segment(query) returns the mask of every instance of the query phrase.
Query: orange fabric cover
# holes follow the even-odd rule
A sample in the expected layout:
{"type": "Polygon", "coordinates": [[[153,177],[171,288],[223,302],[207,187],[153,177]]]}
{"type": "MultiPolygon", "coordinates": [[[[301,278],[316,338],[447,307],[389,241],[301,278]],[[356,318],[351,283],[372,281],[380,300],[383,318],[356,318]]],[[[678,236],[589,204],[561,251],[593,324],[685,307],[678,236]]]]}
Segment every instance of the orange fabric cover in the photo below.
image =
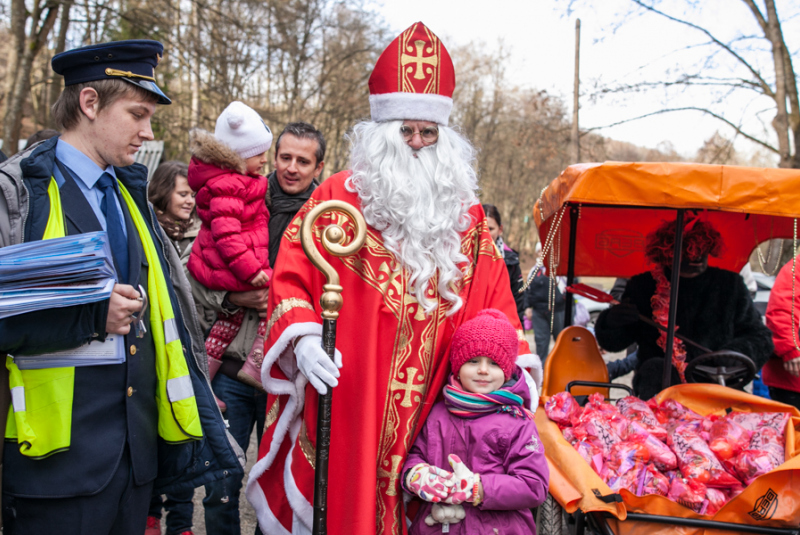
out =
{"type": "Polygon", "coordinates": [[[793,218],[800,217],[800,170],[755,168],[679,163],[629,163],[608,162],[601,164],[582,164],[570,166],[547,187],[532,210],[542,243],[546,241],[551,226],[561,217],[561,260],[555,272],[560,275],[566,274],[571,216],[564,203],[581,204],[578,222],[575,261],[575,275],[611,276],[628,277],[650,269],[644,257],[644,240],[646,235],[665,220],[674,220],[678,208],[708,210],[707,217],[722,234],[726,247],[721,259],[710,258],[710,265],[739,272],[756,245],[773,238],[792,238],[793,218]]]}
{"type": "MultiPolygon", "coordinates": [[[[572,485],[551,486],[550,492],[568,512],[574,512],[576,505],[584,511],[608,511],[621,520],[626,520],[627,511],[686,518],[701,518],[718,521],[777,527],[796,527],[800,521],[800,411],[794,407],[714,384],[684,384],[674,386],[660,393],[656,398],[659,402],[668,398],[676,400],[702,415],[716,414],[724,415],[727,407],[735,411],[756,412],[789,412],[792,416],[786,430],[786,462],[771,472],[758,478],[741,494],[729,502],[713,516],[699,515],[687,508],[660,496],[636,496],[624,489],[620,492],[624,503],[618,505],[619,511],[595,498],[591,490],[597,488],[602,495],[611,494],[610,490],[564,438],[556,424],[548,419],[540,406],[536,414],[536,422],[548,459],[559,468],[572,485]],[[583,496],[576,502],[574,495],[576,490],[583,496]]],[[[658,534],[705,535],[705,529],[680,527],[632,521],[618,522],[609,522],[618,535],[643,535],[658,534]]],[[[727,532],[713,529],[713,535],[727,532]]]]}

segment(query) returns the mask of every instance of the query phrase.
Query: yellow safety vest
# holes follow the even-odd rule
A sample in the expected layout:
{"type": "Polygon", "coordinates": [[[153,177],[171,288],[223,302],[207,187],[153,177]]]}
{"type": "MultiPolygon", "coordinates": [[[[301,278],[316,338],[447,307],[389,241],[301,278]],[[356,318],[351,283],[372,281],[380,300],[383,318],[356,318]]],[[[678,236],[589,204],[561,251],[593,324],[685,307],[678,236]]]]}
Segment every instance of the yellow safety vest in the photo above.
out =
{"type": "MultiPolygon", "coordinates": [[[[150,326],[156,352],[158,435],[168,443],[179,443],[202,438],[202,429],[188,366],[183,351],[166,281],[153,239],[142,216],[126,188],[118,181],[119,187],[139,235],[148,264],[148,284],[150,308],[150,326]]],[[[59,368],[32,370],[20,370],[9,355],[6,361],[9,377],[12,401],[7,422],[5,438],[17,440],[22,454],[32,458],[43,458],[69,448],[71,435],[71,423],[75,368],[59,368]]],[[[43,240],[66,236],[66,230],[58,185],[53,177],[47,190],[51,207],[43,240]]]]}

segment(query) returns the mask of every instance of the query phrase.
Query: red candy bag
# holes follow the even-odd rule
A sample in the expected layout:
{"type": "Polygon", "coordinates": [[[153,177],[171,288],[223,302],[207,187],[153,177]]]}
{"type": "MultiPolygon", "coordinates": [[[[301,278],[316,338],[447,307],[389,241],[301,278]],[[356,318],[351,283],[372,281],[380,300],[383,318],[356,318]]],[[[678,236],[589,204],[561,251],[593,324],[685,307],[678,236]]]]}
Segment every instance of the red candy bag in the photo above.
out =
{"type": "Polygon", "coordinates": [[[718,488],[729,488],[741,485],[739,481],[727,472],[700,435],[692,430],[690,426],[678,427],[668,435],[668,443],[676,455],[680,471],[684,478],[691,479],[718,488]]]}
{"type": "Polygon", "coordinates": [[[609,470],[607,477],[607,484],[612,491],[617,492],[621,489],[626,489],[631,492],[638,495],[637,491],[641,480],[647,472],[645,463],[638,462],[626,470],[617,472],[609,470]]]}
{"type": "MultiPolygon", "coordinates": [[[[608,420],[604,417],[604,413],[595,408],[587,406],[579,418],[573,420],[573,428],[575,435],[578,440],[583,440],[589,438],[597,439],[593,441],[602,447],[604,456],[609,454],[612,445],[622,440],[621,436],[608,420]]],[[[623,418],[620,414],[617,418],[623,418]]]]}
{"type": "Polygon", "coordinates": [[[729,499],[726,494],[726,493],[721,490],[713,488],[706,488],[706,498],[703,509],[699,513],[707,515],[714,515],[726,504],[729,499]]]}
{"type": "Polygon", "coordinates": [[[602,394],[598,393],[594,393],[589,396],[588,401],[585,407],[590,407],[600,411],[605,414],[610,415],[619,414],[619,410],[614,406],[607,402],[602,394]]]}
{"type": "Polygon", "coordinates": [[[763,427],[752,434],[748,449],[763,451],[769,454],[776,467],[785,462],[785,439],[783,431],[777,431],[772,427],[763,427]]]}
{"type": "Polygon", "coordinates": [[[624,439],[627,433],[627,429],[629,422],[614,406],[606,402],[601,394],[596,393],[589,396],[589,401],[584,408],[584,412],[577,419],[573,419],[573,425],[579,422],[601,418],[610,426],[621,439],[624,439]]]}
{"type": "Polygon", "coordinates": [[[617,401],[616,407],[622,415],[632,422],[638,422],[648,432],[656,438],[665,443],[667,436],[667,431],[661,424],[649,406],[645,402],[638,398],[633,396],[628,396],[617,401]]]}
{"type": "Polygon", "coordinates": [[[572,425],[571,420],[578,417],[582,411],[582,409],[570,393],[564,391],[553,395],[545,404],[545,412],[549,419],[555,422],[561,427],[572,425]]]}
{"type": "Polygon", "coordinates": [[[752,433],[732,420],[726,419],[719,419],[713,423],[709,432],[709,447],[717,456],[721,460],[726,461],[737,455],[749,445],[752,433]]]}
{"type": "Polygon", "coordinates": [[[574,431],[572,427],[566,427],[562,429],[562,433],[564,437],[570,444],[574,446],[577,441],[574,431]]]}
{"type": "Polygon", "coordinates": [[[782,436],[785,432],[787,423],[790,417],[789,413],[782,412],[770,413],[732,412],[726,416],[726,419],[733,421],[748,430],[754,432],[765,427],[771,427],[782,436]]]}
{"type": "Polygon", "coordinates": [[[673,451],[664,443],[645,431],[638,422],[632,421],[629,427],[629,433],[626,440],[643,444],[648,450],[650,454],[650,462],[654,464],[657,469],[663,471],[674,470],[677,466],[677,459],[673,451]]]}
{"type": "Polygon", "coordinates": [[[771,471],[776,467],[770,454],[766,452],[757,450],[748,450],[743,451],[733,459],[732,464],[737,475],[748,485],[753,482],[756,478],[771,471]]]}
{"type": "Polygon", "coordinates": [[[646,470],[641,474],[636,492],[637,496],[652,494],[667,496],[670,486],[669,478],[657,470],[652,464],[648,464],[646,470]]]}
{"type": "Polygon", "coordinates": [[[650,452],[642,442],[634,442],[626,440],[613,445],[607,459],[607,465],[610,471],[616,472],[618,474],[623,474],[633,469],[635,465],[643,463],[646,464],[650,459],[650,452]]]}
{"type": "Polygon", "coordinates": [[[672,480],[667,496],[670,499],[694,511],[699,513],[703,507],[706,497],[707,486],[702,483],[692,479],[686,479],[677,477],[672,480]]]}
{"type": "Polygon", "coordinates": [[[732,462],[736,474],[748,485],[758,477],[772,470],[785,462],[785,441],[782,430],[779,434],[773,426],[765,426],[753,433],[748,448],[735,457],[732,462]]]}
{"type": "Polygon", "coordinates": [[[654,414],[655,414],[660,422],[665,423],[671,420],[691,421],[692,420],[702,420],[703,417],[685,406],[679,402],[671,399],[665,399],[653,409],[654,414]]]}
{"type": "Polygon", "coordinates": [[[601,447],[596,444],[591,440],[580,440],[573,444],[573,446],[576,450],[598,475],[604,477],[606,472],[603,451],[601,447]]]}

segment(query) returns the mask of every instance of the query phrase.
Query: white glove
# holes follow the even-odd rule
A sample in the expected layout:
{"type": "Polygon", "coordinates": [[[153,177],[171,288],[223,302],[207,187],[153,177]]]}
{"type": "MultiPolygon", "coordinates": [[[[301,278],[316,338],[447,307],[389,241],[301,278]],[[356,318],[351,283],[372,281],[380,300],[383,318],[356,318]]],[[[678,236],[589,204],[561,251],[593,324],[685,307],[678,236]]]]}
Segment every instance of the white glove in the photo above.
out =
{"type": "Polygon", "coordinates": [[[295,354],[298,366],[300,370],[320,395],[325,395],[327,391],[327,386],[334,387],[338,385],[337,379],[340,375],[338,369],[342,367],[342,355],[336,348],[333,362],[322,347],[322,338],[318,335],[303,335],[294,345],[295,354]]]}
{"type": "Polygon", "coordinates": [[[459,504],[455,505],[451,505],[437,503],[433,505],[431,513],[424,519],[425,525],[432,526],[437,523],[446,524],[452,524],[457,523],[465,518],[465,512],[463,506],[459,504]]]}

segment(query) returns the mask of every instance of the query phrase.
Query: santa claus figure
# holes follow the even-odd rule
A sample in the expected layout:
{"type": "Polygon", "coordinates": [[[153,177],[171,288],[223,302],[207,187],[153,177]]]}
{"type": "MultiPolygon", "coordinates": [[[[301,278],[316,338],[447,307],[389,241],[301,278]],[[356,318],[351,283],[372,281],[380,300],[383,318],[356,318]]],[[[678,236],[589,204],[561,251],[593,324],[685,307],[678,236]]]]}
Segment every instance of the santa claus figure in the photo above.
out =
{"type": "Polygon", "coordinates": [[[456,328],[485,308],[501,309],[518,330],[520,365],[532,371],[531,389],[536,407],[542,367],[522,335],[505,265],[489,233],[486,218],[476,196],[475,150],[467,139],[448,125],[455,80],[453,64],[442,42],[423,23],[415,23],[394,40],[379,58],[369,82],[372,120],[353,127],[350,170],[332,176],[318,188],[285,232],[269,298],[266,352],[261,376],[268,396],[266,425],[257,463],[251,472],[246,495],[256,508],[261,530],[268,535],[309,533],[312,524],[318,394],[333,388],[328,497],[328,532],[332,535],[401,534],[407,532],[400,470],[409,449],[442,388],[449,371],[449,344],[456,328]],[[321,347],[322,322],[319,301],[326,278],[307,261],[299,237],[303,216],[319,204],[333,199],[346,201],[361,211],[368,225],[366,243],[356,255],[340,258],[327,254],[319,244],[320,230],[335,221],[352,234],[352,226],[347,217],[336,213],[318,219],[314,229],[318,248],[340,275],[344,304],[338,320],[336,364],[330,360],[321,347]]]}

